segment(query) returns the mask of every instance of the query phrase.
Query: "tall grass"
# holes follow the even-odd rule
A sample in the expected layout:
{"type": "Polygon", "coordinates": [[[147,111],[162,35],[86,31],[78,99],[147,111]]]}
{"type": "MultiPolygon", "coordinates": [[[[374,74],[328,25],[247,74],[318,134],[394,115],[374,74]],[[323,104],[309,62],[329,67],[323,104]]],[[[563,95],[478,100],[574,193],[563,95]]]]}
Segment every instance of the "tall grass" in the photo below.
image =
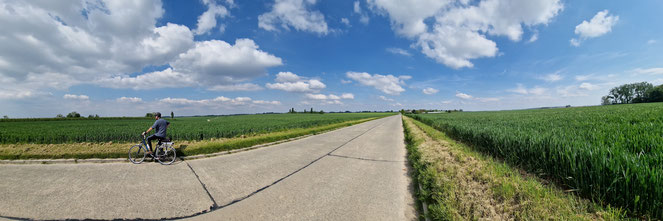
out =
{"type": "Polygon", "coordinates": [[[491,154],[508,162],[545,176],[552,177],[570,190],[599,202],[626,208],[630,213],[659,219],[663,219],[663,136],[663,103],[622,105],[560,109],[486,112],[474,112],[443,114],[428,114],[410,115],[414,118],[445,132],[454,138],[473,145],[478,150],[491,154]]]}

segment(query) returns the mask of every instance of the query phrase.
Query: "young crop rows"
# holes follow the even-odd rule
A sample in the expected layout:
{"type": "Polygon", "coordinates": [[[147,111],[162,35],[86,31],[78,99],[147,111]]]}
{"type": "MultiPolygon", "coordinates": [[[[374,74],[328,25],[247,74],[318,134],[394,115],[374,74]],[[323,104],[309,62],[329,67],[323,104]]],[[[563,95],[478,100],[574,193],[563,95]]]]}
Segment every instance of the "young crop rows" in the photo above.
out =
{"type": "MultiPolygon", "coordinates": [[[[148,129],[154,123],[155,119],[143,118],[114,118],[106,119],[102,118],[97,120],[91,119],[67,120],[24,120],[0,121],[0,144],[27,143],[52,144],[59,143],[92,142],[134,142],[140,140],[140,133],[148,129]]],[[[187,117],[172,119],[164,118],[171,123],[168,129],[168,136],[176,140],[201,140],[213,138],[228,138],[245,135],[286,130],[296,128],[306,128],[373,117],[385,116],[385,113],[329,113],[327,114],[279,114],[245,115],[210,117],[187,117]]]]}
{"type": "Polygon", "coordinates": [[[653,218],[663,219],[663,103],[651,103],[646,104],[536,110],[431,114],[419,114],[410,116],[445,132],[454,138],[470,144],[479,150],[500,158],[511,164],[520,166],[530,171],[545,177],[550,177],[562,184],[565,188],[596,201],[625,208],[632,214],[646,215],[653,218]]]}

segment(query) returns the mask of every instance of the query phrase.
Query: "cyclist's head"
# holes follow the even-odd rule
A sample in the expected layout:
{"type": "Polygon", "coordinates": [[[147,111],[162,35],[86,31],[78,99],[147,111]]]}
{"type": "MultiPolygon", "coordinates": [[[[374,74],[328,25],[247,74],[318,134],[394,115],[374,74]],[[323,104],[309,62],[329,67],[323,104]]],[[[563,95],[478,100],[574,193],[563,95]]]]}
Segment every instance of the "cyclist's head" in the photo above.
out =
{"type": "Polygon", "coordinates": [[[160,118],[161,118],[161,113],[159,112],[155,112],[154,116],[160,118]]]}

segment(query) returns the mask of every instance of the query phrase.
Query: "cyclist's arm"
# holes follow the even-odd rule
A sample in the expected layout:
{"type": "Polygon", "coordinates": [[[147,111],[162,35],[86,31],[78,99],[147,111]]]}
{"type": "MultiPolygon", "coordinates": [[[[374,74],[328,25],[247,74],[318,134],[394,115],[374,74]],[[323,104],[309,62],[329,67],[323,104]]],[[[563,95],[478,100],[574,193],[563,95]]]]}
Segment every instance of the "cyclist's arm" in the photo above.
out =
{"type": "Polygon", "coordinates": [[[152,130],[154,129],[151,127],[146,131],[143,133],[147,134],[152,130]]]}

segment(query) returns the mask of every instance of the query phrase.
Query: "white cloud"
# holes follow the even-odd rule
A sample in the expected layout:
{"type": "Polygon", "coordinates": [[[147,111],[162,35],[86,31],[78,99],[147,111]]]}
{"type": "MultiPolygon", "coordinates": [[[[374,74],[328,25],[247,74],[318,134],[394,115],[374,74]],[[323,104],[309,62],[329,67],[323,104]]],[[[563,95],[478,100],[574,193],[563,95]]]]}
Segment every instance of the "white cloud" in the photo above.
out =
{"type": "Polygon", "coordinates": [[[485,35],[505,36],[514,41],[520,41],[523,33],[523,24],[528,27],[547,24],[564,8],[560,0],[543,0],[539,1],[521,0],[491,0],[477,1],[475,5],[470,5],[471,1],[433,0],[368,0],[369,6],[378,12],[389,16],[392,26],[396,33],[416,41],[416,46],[420,48],[422,53],[442,64],[456,69],[473,66],[470,60],[483,57],[494,57],[498,51],[497,44],[493,41],[488,39],[485,35]],[[430,28],[426,21],[430,21],[430,17],[435,19],[430,28]]]}
{"type": "Polygon", "coordinates": [[[345,24],[347,26],[351,26],[350,23],[350,21],[346,18],[341,18],[341,23],[345,24]]]}
{"type": "Polygon", "coordinates": [[[538,41],[538,34],[540,33],[536,32],[530,37],[530,39],[526,42],[528,43],[532,43],[536,41],[537,39],[538,41]]]}
{"type": "Polygon", "coordinates": [[[652,68],[646,69],[636,68],[638,69],[634,69],[632,72],[636,74],[657,75],[659,75],[663,74],[663,68],[652,68]]]}
{"type": "Polygon", "coordinates": [[[649,45],[655,44],[658,42],[656,40],[652,39],[651,39],[647,41],[648,46],[649,45]]]}
{"type": "Polygon", "coordinates": [[[574,38],[570,40],[571,45],[578,47],[582,41],[591,38],[595,38],[601,36],[610,32],[612,28],[619,20],[619,16],[610,16],[608,10],[604,10],[597,13],[589,22],[585,20],[580,24],[575,27],[574,33],[580,37],[574,38]]]}
{"type": "Polygon", "coordinates": [[[301,81],[301,77],[291,72],[279,72],[276,77],[275,81],[278,82],[282,83],[285,82],[294,82],[301,81]]]}
{"type": "Polygon", "coordinates": [[[422,90],[422,91],[424,94],[431,95],[436,93],[440,91],[437,89],[431,88],[429,87],[422,90]]]}
{"type": "Polygon", "coordinates": [[[387,48],[386,50],[391,53],[396,54],[402,55],[405,56],[412,56],[412,54],[411,54],[406,50],[399,48],[387,48]]]}
{"type": "Polygon", "coordinates": [[[249,39],[237,39],[234,45],[230,45],[224,41],[216,40],[205,41],[196,43],[195,47],[180,55],[178,59],[171,63],[174,70],[191,75],[194,79],[203,84],[208,85],[236,83],[254,78],[266,74],[266,68],[282,65],[282,59],[260,50],[253,40],[249,39]]]}
{"type": "Polygon", "coordinates": [[[387,94],[392,95],[398,95],[406,90],[402,86],[406,85],[405,84],[404,80],[408,80],[412,77],[407,75],[396,77],[392,75],[384,75],[376,74],[372,75],[368,73],[364,72],[361,73],[357,72],[347,72],[346,75],[347,77],[356,81],[363,85],[367,86],[371,86],[387,94]]]}
{"type": "MultiPolygon", "coordinates": [[[[195,42],[193,32],[183,25],[168,23],[162,26],[157,26],[157,21],[163,16],[164,12],[160,1],[130,1],[126,0],[110,1],[100,0],[98,1],[71,1],[58,3],[13,1],[0,3],[0,26],[4,28],[0,35],[0,72],[0,78],[12,81],[12,85],[0,90],[4,94],[16,94],[29,95],[44,94],[50,89],[63,90],[75,85],[89,83],[97,84],[102,87],[143,89],[154,88],[231,86],[266,74],[266,68],[282,65],[281,59],[258,49],[257,45],[250,39],[237,39],[234,46],[219,40],[195,42]],[[140,73],[145,67],[170,66],[162,70],[136,75],[128,73],[140,73]]],[[[197,31],[202,31],[207,23],[203,22],[202,16],[197,31]]],[[[225,1],[230,5],[234,5],[234,1],[225,1]]],[[[209,5],[214,1],[203,1],[209,5]]]]}
{"type": "Polygon", "coordinates": [[[103,87],[114,88],[130,88],[136,90],[147,90],[159,88],[174,88],[194,86],[197,84],[191,76],[174,71],[172,68],[168,68],[162,71],[151,72],[132,77],[128,75],[121,75],[97,79],[95,83],[103,87]]]}
{"type": "Polygon", "coordinates": [[[278,105],[282,104],[278,101],[268,101],[260,100],[256,100],[252,102],[255,104],[265,104],[278,105]]]}
{"type": "MultiPolygon", "coordinates": [[[[217,17],[221,18],[229,16],[229,12],[225,7],[221,5],[217,5],[215,1],[204,1],[206,6],[207,4],[208,10],[198,17],[197,28],[193,31],[197,35],[201,35],[207,33],[212,29],[217,26],[217,17]]],[[[232,6],[235,3],[230,2],[232,6]]],[[[226,27],[222,25],[223,29],[226,27]]]]}
{"type": "Polygon", "coordinates": [[[76,100],[80,100],[84,101],[89,100],[89,96],[85,95],[66,94],[62,97],[65,99],[76,100]]]}
{"type": "Polygon", "coordinates": [[[394,100],[395,99],[388,98],[384,96],[379,96],[380,99],[386,101],[393,102],[394,100]]]}
{"type": "Polygon", "coordinates": [[[589,83],[586,82],[582,83],[579,87],[580,89],[591,90],[595,90],[601,88],[597,85],[596,85],[589,83]]]}
{"type": "Polygon", "coordinates": [[[564,77],[557,73],[553,73],[540,77],[539,79],[543,80],[547,82],[556,82],[562,80],[564,77]]]}
{"type": "Polygon", "coordinates": [[[308,8],[316,4],[316,0],[275,0],[274,4],[271,11],[263,14],[258,17],[259,22],[258,26],[263,29],[270,31],[276,31],[277,29],[276,25],[280,24],[282,28],[288,30],[290,26],[299,31],[304,31],[316,33],[322,35],[326,35],[329,31],[327,23],[325,22],[324,15],[318,11],[312,11],[308,8]]]}
{"type": "Polygon", "coordinates": [[[355,1],[354,4],[353,10],[356,15],[357,13],[360,17],[360,22],[365,25],[369,25],[368,24],[370,21],[370,19],[366,13],[362,12],[361,6],[359,1],[355,1]]]}
{"type": "Polygon", "coordinates": [[[459,92],[458,93],[457,91],[455,96],[459,98],[467,100],[472,99],[473,99],[473,96],[463,93],[459,92]]]}
{"type": "Polygon", "coordinates": [[[348,80],[341,79],[341,83],[344,84],[348,84],[353,82],[349,80],[348,80]]]}
{"type": "Polygon", "coordinates": [[[280,72],[275,79],[276,83],[267,83],[265,86],[270,89],[281,90],[289,92],[302,92],[307,93],[318,92],[327,86],[319,80],[315,79],[305,79],[293,73],[289,72],[280,72]]]}
{"type": "Polygon", "coordinates": [[[533,95],[541,95],[545,94],[548,90],[548,89],[541,87],[537,86],[533,88],[529,89],[528,89],[521,84],[517,84],[517,86],[515,89],[511,89],[507,90],[507,91],[516,93],[524,95],[532,94],[533,95]]]}
{"type": "Polygon", "coordinates": [[[134,97],[121,97],[116,99],[117,102],[134,103],[139,103],[143,101],[142,98],[134,97]]]}
{"type": "Polygon", "coordinates": [[[250,83],[240,83],[242,84],[222,85],[218,85],[208,88],[208,90],[213,91],[254,91],[263,90],[264,88],[256,84],[250,83]]]}
{"type": "Polygon", "coordinates": [[[306,97],[310,99],[319,100],[333,100],[350,99],[354,99],[354,95],[350,93],[343,93],[342,96],[338,96],[333,94],[324,95],[326,94],[306,94],[306,97]]]}
{"type": "Polygon", "coordinates": [[[277,105],[281,103],[278,101],[253,100],[249,97],[241,97],[231,98],[220,96],[213,99],[209,99],[193,100],[185,98],[172,98],[168,97],[160,100],[158,102],[171,105],[182,106],[193,105],[200,106],[219,107],[225,105],[232,105],[237,106],[257,104],[268,104],[277,105]]]}

